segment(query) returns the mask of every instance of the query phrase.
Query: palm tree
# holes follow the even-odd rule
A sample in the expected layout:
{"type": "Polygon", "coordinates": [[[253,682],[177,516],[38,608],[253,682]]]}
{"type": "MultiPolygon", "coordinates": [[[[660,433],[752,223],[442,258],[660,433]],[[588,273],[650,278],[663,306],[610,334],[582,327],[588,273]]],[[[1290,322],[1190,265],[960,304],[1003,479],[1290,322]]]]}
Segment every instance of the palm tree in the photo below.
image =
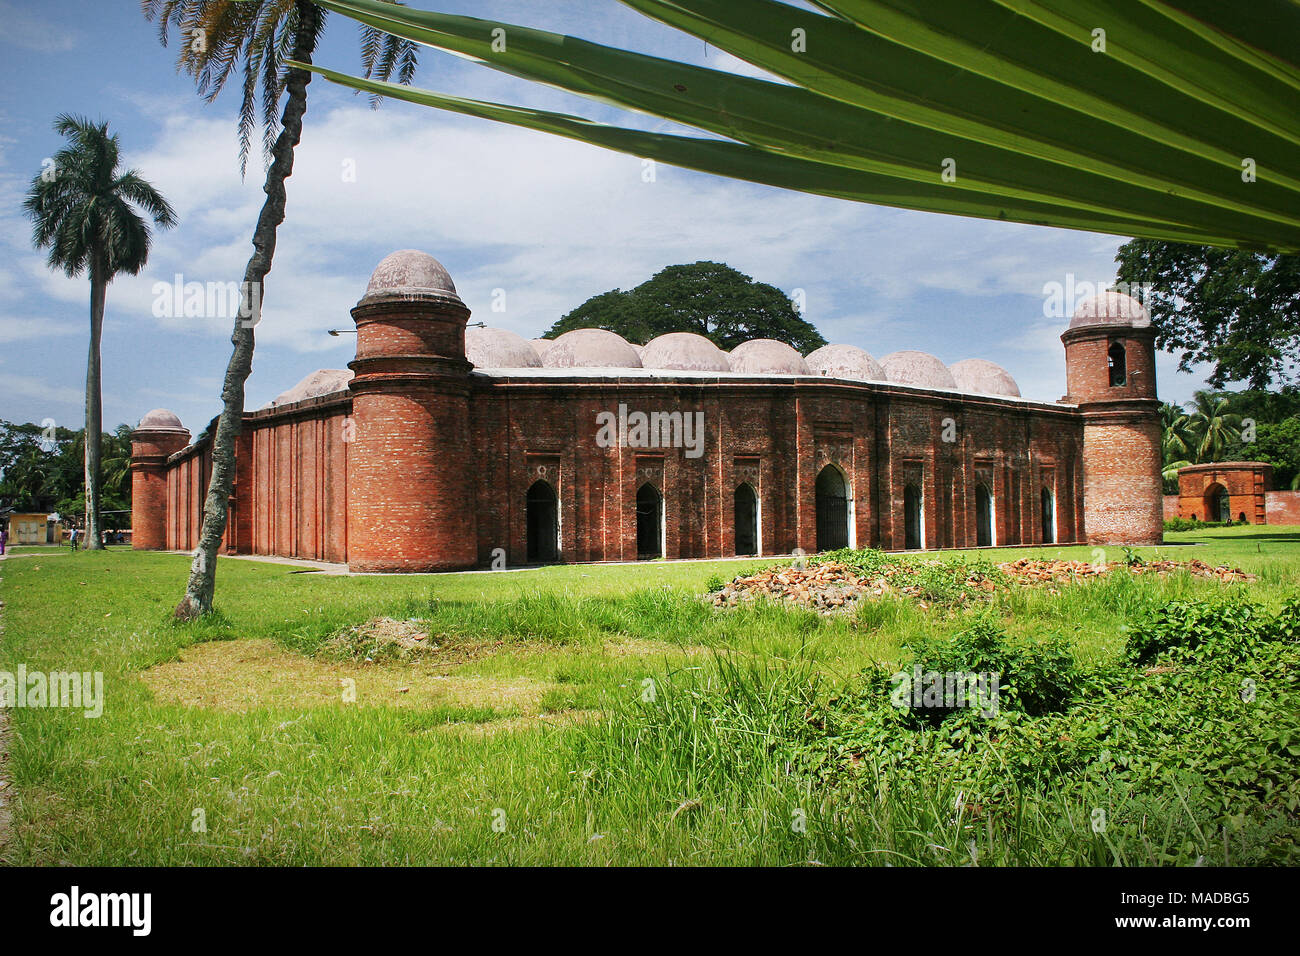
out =
{"type": "Polygon", "coordinates": [[[1162,423],[1162,477],[1165,493],[1176,493],[1178,485],[1178,472],[1193,463],[1196,440],[1192,430],[1191,420],[1184,410],[1178,406],[1162,403],[1160,410],[1162,423]]]}
{"type": "MultiPolygon", "coordinates": [[[[278,227],[285,217],[286,182],[292,171],[307,105],[308,69],[284,66],[286,52],[296,62],[309,67],[325,24],[325,11],[307,0],[141,0],[144,17],[159,24],[159,38],[165,46],[172,27],[183,35],[177,66],[193,78],[199,94],[212,103],[238,69],[242,76],[238,130],[241,158],[241,172],[245,170],[260,97],[263,156],[268,160],[264,188],[266,198],[253,233],[253,252],[244,271],[244,301],[232,335],[233,350],[223,384],[223,406],[212,441],[212,473],[204,506],[199,545],[176,617],[187,620],[211,611],[215,589],[216,557],[226,527],[235,466],[235,441],[242,424],[245,382],[251,371],[256,326],[275,252],[278,227]],[[287,97],[277,123],[276,114],[281,97],[287,97]]],[[[362,27],[361,53],[366,77],[408,83],[417,67],[415,45],[368,26],[362,27]]]]}
{"type": "MultiPolygon", "coordinates": [[[[119,138],[108,133],[108,125],[65,114],[55,120],[54,130],[70,142],[53,156],[53,164],[34,178],[23,206],[33,225],[33,241],[37,248],[49,248],[48,266],[61,269],[70,277],[88,273],[90,281],[90,337],[85,390],[85,434],[97,438],[102,435],[101,345],[107,285],[120,273],[138,274],[147,262],[152,234],[141,210],[161,229],[175,225],[175,212],[162,195],[135,170],[119,170],[119,138]]],[[[84,462],[87,549],[100,549],[100,440],[85,441],[84,462]]]]}
{"type": "Polygon", "coordinates": [[[1195,453],[1197,462],[1211,462],[1219,460],[1225,448],[1241,438],[1241,416],[1229,412],[1230,403],[1228,398],[1212,392],[1202,390],[1195,393],[1192,404],[1193,409],[1189,417],[1190,429],[1195,441],[1195,453]]]}

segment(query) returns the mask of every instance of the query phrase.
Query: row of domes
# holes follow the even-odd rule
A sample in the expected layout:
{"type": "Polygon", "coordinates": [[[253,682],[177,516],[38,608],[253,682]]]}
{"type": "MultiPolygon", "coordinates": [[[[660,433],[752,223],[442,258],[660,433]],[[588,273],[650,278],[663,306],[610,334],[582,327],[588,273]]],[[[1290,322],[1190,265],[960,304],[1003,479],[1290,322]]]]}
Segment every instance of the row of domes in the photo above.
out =
{"type": "Polygon", "coordinates": [[[982,359],[969,359],[947,366],[929,353],[907,350],[892,353],[878,361],[860,347],[841,344],[824,346],[804,356],[785,343],[769,339],[750,340],[727,353],[702,335],[685,332],[667,333],[640,347],[607,330],[579,328],[554,338],[529,341],[506,329],[473,327],[466,330],[466,356],[475,367],[495,369],[562,368],[642,368],[655,370],[764,375],[817,375],[854,381],[883,382],[971,393],[1017,397],[1021,394],[1013,378],[1002,367],[982,359]]]}
{"type": "MultiPolygon", "coordinates": [[[[553,339],[526,340],[509,330],[472,327],[466,330],[467,357],[476,366],[487,368],[638,368],[706,372],[817,375],[854,381],[876,381],[972,393],[1020,397],[1016,381],[997,364],[981,359],[968,359],[946,366],[932,354],[908,350],[894,352],[877,362],[867,351],[851,345],[827,345],[803,357],[789,345],[770,339],[749,340],[727,353],[702,336],[681,332],[659,336],[644,347],[629,343],[617,334],[599,329],[578,329],[553,339]]],[[[391,297],[428,296],[459,301],[451,275],[437,259],[419,250],[399,250],[384,258],[372,273],[363,302],[391,297]]],[[[1104,325],[1150,326],[1150,316],[1140,301],[1117,291],[1104,291],[1078,304],[1069,327],[1104,325]]],[[[282,405],[344,390],[353,374],[347,370],[321,369],[263,407],[282,405]]],[[[185,431],[179,419],[167,409],[154,409],[142,417],[139,428],[161,431],[185,431]]]]}

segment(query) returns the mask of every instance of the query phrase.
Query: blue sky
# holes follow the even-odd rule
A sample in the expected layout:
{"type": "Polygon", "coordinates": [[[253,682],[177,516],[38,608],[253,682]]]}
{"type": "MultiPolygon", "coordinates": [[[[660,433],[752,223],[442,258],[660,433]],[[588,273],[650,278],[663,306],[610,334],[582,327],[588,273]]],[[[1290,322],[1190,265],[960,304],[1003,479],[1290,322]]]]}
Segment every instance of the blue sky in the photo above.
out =
{"type": "MultiPolygon", "coordinates": [[[[806,299],[808,317],[830,341],[857,344],[878,357],[902,347],[931,351],[947,363],[978,356],[1006,366],[1028,398],[1055,401],[1064,391],[1063,318],[1044,316],[1044,285],[1071,281],[1109,282],[1121,238],[896,210],[786,192],[661,166],[653,183],[643,181],[640,159],[396,102],[372,111],[364,100],[318,79],[310,87],[309,108],[265,304],[246,405],[259,407],[318,367],[346,368],[355,340],[325,330],[350,327],[349,313],[375,264],[394,248],[422,248],[445,263],[476,319],[534,337],[592,294],[635,285],[666,265],[713,258],[806,299]]],[[[235,134],[236,90],[206,105],[174,67],[175,47],[164,49],[134,0],[0,0],[0,419],[79,425],[82,418],[89,284],[46,269],[20,207],[27,185],[61,144],[49,124],[63,110],[108,120],[121,139],[127,162],[160,188],[180,212],[180,226],[157,237],[149,265],[140,277],[121,277],[110,286],[103,348],[105,426],[135,422],[154,406],[172,408],[195,434],[220,408],[220,382],[229,354],[229,319],[154,316],[156,283],[239,281],[262,196],[260,158],[240,181],[235,134]]],[[[535,26],[695,62],[746,71],[750,68],[610,0],[478,0],[437,4],[443,10],[535,26]]],[[[461,95],[556,109],[657,128],[654,120],[628,116],[425,49],[415,84],[461,95]]],[[[355,24],[333,16],[317,62],[358,73],[355,24]]],[[[1203,384],[1203,376],[1176,373],[1174,356],[1160,356],[1161,397],[1180,402],[1203,384]]]]}

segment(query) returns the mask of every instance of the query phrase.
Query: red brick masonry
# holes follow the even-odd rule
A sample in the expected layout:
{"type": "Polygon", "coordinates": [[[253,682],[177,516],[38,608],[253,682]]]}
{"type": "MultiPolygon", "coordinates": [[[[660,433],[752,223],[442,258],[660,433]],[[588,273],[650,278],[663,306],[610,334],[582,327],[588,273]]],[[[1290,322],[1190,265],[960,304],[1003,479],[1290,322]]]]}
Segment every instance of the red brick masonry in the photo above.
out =
{"type": "MultiPolygon", "coordinates": [[[[737,487],[747,483],[756,494],[757,550],[766,555],[818,549],[818,475],[830,466],[847,482],[846,499],[832,518],[852,545],[904,549],[910,523],[922,548],[944,548],[1085,541],[1150,543],[1161,540],[1160,445],[1151,330],[1108,324],[1072,329],[1064,335],[1070,396],[1054,404],[906,386],[790,375],[776,376],[613,369],[517,369],[508,373],[475,371],[465,357],[464,329],[470,313],[453,293],[368,294],[353,311],[359,332],[350,390],[245,414],[226,550],[349,563],[356,570],[412,571],[523,564],[529,560],[529,490],[541,481],[555,496],[554,532],[561,562],[631,560],[638,557],[637,491],[648,482],[662,497],[662,549],[668,558],[731,556],[737,550],[737,487]],[[598,441],[598,414],[632,410],[703,416],[704,447],[646,447],[598,441]],[[1129,350],[1129,380],[1118,388],[1107,381],[1107,350],[1117,340],[1129,350]],[[909,523],[905,503],[920,499],[909,523]]],[[[194,549],[210,466],[208,441],[177,450],[136,432],[136,547],[194,549]]]]}

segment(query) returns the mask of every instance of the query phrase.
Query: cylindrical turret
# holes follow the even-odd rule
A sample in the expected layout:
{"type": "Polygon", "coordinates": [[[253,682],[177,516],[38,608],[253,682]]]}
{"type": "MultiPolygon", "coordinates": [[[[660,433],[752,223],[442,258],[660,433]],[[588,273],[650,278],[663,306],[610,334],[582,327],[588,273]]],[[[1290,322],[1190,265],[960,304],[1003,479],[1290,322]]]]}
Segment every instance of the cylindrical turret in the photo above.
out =
{"type": "Polygon", "coordinates": [[[191,435],[176,415],[165,409],[155,409],[144,416],[132,434],[132,515],[132,545],[134,550],[165,550],[167,542],[167,489],[166,462],[168,457],[188,445],[191,435]]]}
{"type": "Polygon", "coordinates": [[[351,312],[357,327],[357,347],[350,387],[353,394],[353,440],[348,452],[348,562],[353,571],[429,571],[471,568],[477,564],[477,544],[472,481],[473,457],[470,446],[469,373],[472,367],[465,356],[465,329],[469,314],[445,268],[433,256],[406,249],[389,255],[375,269],[364,297],[351,312]]]}
{"type": "Polygon", "coordinates": [[[1063,401],[1079,406],[1084,422],[1083,468],[1084,530],[1087,542],[1098,544],[1160,544],[1163,538],[1162,459],[1162,432],[1156,388],[1154,334],[1146,309],[1135,299],[1117,292],[1104,292],[1080,303],[1062,340],[1065,345],[1068,393],[1063,401]]]}

